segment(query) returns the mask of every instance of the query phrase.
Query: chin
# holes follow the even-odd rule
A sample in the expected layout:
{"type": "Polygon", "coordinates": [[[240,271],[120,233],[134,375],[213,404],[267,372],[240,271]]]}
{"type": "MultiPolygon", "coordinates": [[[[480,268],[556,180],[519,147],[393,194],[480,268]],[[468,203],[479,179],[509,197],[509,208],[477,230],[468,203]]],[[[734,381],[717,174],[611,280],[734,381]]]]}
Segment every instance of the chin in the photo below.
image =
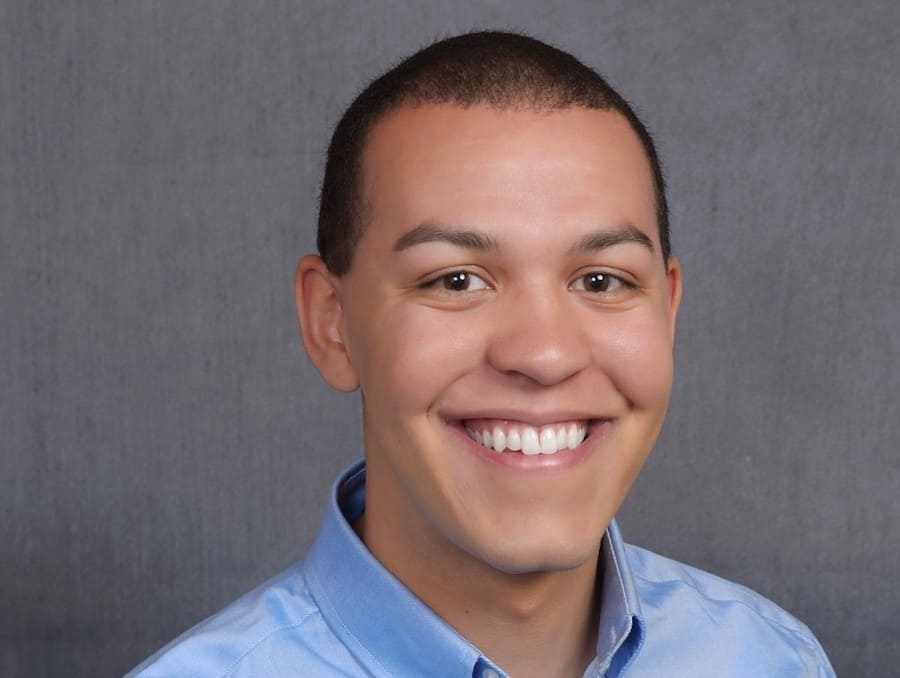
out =
{"type": "Polygon", "coordinates": [[[509,539],[491,544],[489,548],[469,550],[469,554],[500,572],[512,575],[533,574],[574,570],[586,564],[595,562],[604,531],[600,530],[598,538],[589,542],[577,539],[560,539],[558,535],[550,539],[540,534],[520,539],[509,539]]]}

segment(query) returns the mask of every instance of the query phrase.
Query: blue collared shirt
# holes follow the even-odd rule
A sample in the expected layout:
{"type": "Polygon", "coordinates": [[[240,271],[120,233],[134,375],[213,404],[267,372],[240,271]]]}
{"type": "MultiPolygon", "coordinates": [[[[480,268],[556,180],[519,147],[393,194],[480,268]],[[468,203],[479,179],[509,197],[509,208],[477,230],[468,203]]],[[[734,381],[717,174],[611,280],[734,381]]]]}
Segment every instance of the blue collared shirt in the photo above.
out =
{"type": "MultiPolygon", "coordinates": [[[[358,461],[336,480],[321,529],[306,558],[179,637],[127,675],[143,678],[184,676],[211,677],[349,676],[471,678],[498,678],[508,675],[421,602],[371,555],[349,524],[364,511],[365,465],[358,461]]],[[[623,542],[615,521],[606,532],[601,551],[602,584],[597,656],[584,676],[641,678],[826,677],[835,675],[821,647],[807,627],[769,601],[746,588],[623,542]]]]}

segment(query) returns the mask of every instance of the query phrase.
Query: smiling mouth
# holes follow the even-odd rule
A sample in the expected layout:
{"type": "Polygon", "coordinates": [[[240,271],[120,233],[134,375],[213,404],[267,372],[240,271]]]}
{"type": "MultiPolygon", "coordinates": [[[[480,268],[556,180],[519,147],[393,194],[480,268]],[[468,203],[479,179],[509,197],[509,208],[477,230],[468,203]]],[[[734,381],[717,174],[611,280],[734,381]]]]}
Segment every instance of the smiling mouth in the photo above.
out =
{"type": "Polygon", "coordinates": [[[537,455],[550,455],[578,448],[588,435],[591,421],[583,420],[561,422],[540,426],[533,426],[522,423],[503,420],[474,419],[461,422],[470,438],[481,445],[498,453],[511,452],[530,456],[537,455]]]}

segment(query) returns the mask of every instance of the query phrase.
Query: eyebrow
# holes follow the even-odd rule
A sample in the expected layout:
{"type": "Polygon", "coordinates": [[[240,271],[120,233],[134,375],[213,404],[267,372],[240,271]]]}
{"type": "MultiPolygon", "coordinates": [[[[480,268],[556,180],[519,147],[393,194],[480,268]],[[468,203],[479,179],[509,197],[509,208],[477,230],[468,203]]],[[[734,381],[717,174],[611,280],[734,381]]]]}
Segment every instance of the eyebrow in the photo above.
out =
{"type": "Polygon", "coordinates": [[[498,251],[498,246],[496,240],[485,233],[480,231],[463,229],[438,223],[426,222],[414,228],[399,238],[394,245],[393,250],[398,252],[419,244],[431,242],[444,242],[459,247],[471,250],[484,251],[498,251]]]}
{"type": "MultiPolygon", "coordinates": [[[[394,244],[393,251],[398,252],[419,244],[431,242],[444,242],[464,249],[495,252],[499,249],[496,240],[484,232],[464,229],[432,222],[426,222],[414,228],[400,237],[394,244]]],[[[571,254],[596,252],[620,244],[633,242],[641,245],[651,252],[656,251],[653,242],[647,235],[632,225],[625,225],[617,228],[597,230],[584,236],[569,249],[571,254]]]]}
{"type": "Polygon", "coordinates": [[[620,244],[633,242],[641,245],[652,253],[656,250],[653,242],[644,232],[631,225],[625,225],[612,229],[597,230],[584,236],[570,249],[570,253],[588,253],[602,250],[620,244]]]}

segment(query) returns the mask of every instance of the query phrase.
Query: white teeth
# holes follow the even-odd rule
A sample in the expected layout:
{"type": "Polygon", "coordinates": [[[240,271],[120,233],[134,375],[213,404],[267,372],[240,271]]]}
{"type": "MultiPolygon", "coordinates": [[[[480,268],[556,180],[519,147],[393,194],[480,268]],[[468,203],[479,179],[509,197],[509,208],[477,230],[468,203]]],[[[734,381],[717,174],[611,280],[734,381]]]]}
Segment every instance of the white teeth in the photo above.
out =
{"type": "Polygon", "coordinates": [[[582,438],[579,434],[579,427],[574,424],[570,424],[566,433],[568,449],[575,449],[580,443],[582,438]]]}
{"type": "Polygon", "coordinates": [[[531,427],[525,427],[522,432],[522,452],[527,455],[539,454],[541,450],[540,442],[537,431],[531,427]]]}
{"type": "Polygon", "coordinates": [[[508,450],[515,452],[520,451],[527,455],[554,454],[558,451],[577,449],[587,436],[587,427],[573,423],[568,425],[537,427],[526,426],[519,428],[511,428],[507,430],[500,426],[480,431],[465,427],[469,437],[485,447],[492,448],[499,453],[508,450]]]}
{"type": "Polygon", "coordinates": [[[507,447],[512,451],[518,451],[522,449],[522,443],[519,431],[515,429],[511,429],[507,436],[507,447]]]}
{"type": "Polygon", "coordinates": [[[541,452],[544,454],[553,454],[557,452],[557,437],[555,431],[551,428],[547,427],[541,431],[539,439],[541,452]]]}
{"type": "Polygon", "coordinates": [[[499,427],[495,427],[493,431],[493,446],[495,451],[499,452],[503,452],[506,447],[506,435],[504,431],[499,427]]]}
{"type": "Polygon", "coordinates": [[[492,439],[491,432],[485,429],[482,433],[482,444],[486,447],[492,447],[493,442],[492,439]]]}

